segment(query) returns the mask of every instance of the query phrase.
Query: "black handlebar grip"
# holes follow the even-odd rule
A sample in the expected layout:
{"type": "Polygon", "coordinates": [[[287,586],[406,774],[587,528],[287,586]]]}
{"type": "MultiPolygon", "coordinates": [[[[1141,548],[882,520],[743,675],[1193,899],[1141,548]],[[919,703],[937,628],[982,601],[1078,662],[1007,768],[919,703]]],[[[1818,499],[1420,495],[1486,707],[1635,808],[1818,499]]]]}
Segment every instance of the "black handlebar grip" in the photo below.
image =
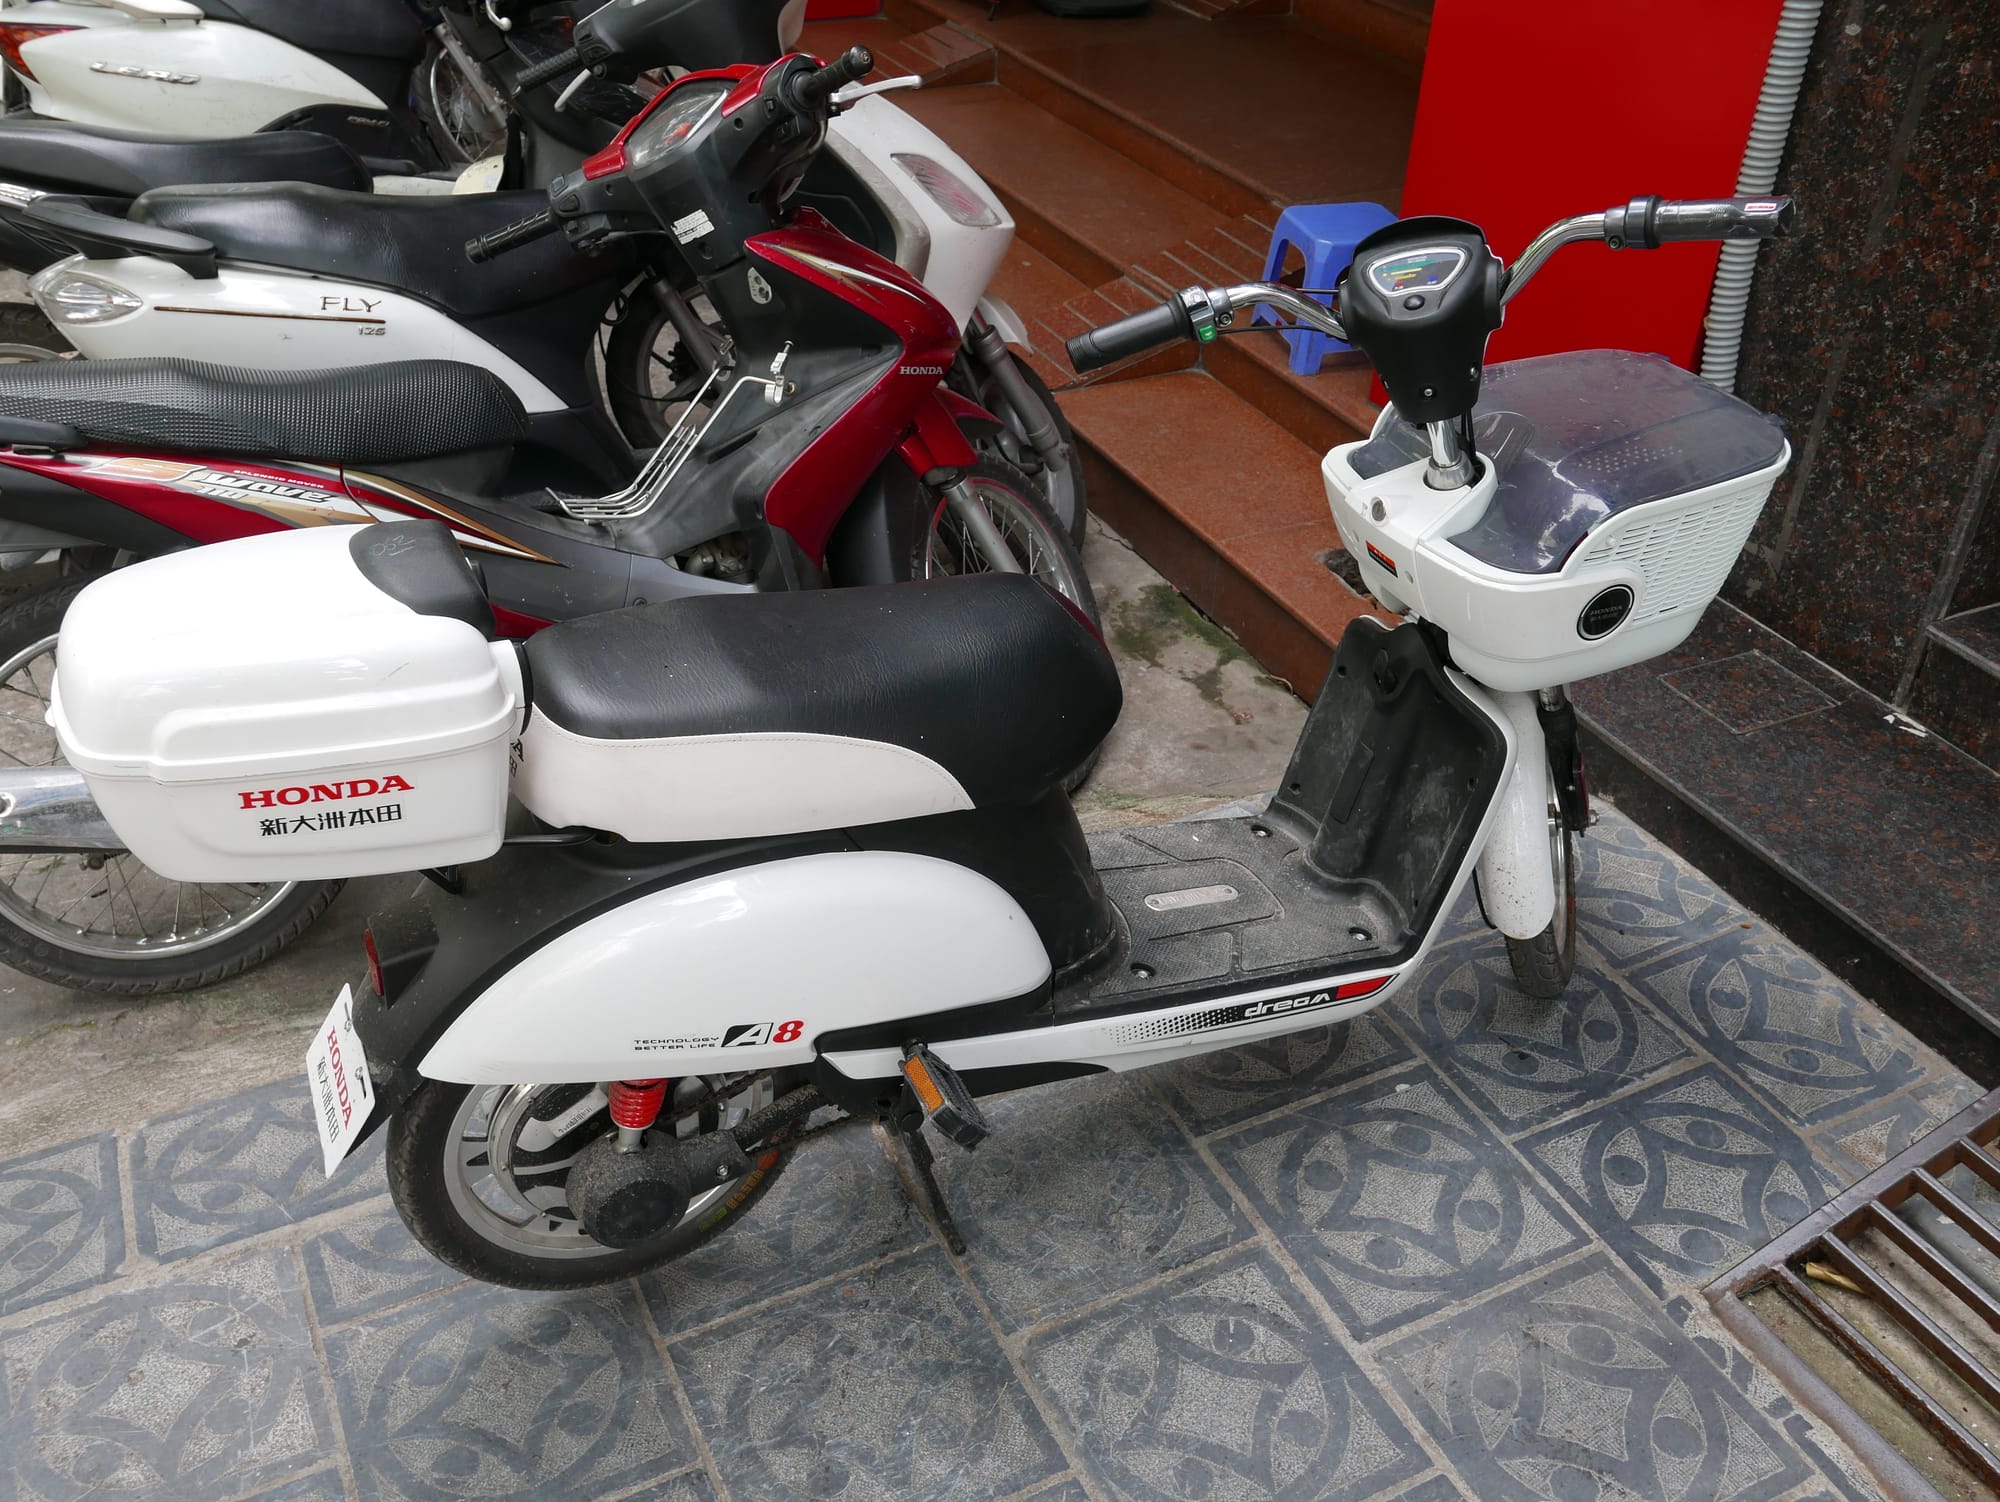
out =
{"type": "Polygon", "coordinates": [[[517,96],[554,79],[576,73],[583,65],[580,51],[575,47],[569,47],[549,58],[523,69],[515,78],[515,92],[517,96]]]}
{"type": "Polygon", "coordinates": [[[551,233],[559,228],[559,222],[550,211],[545,210],[485,235],[468,240],[463,248],[466,259],[474,263],[484,263],[498,256],[551,233]]]}
{"type": "Polygon", "coordinates": [[[857,44],[848,49],[841,57],[798,80],[792,88],[793,103],[803,113],[816,113],[825,107],[832,95],[845,85],[862,77],[874,67],[873,54],[867,47],[857,44]]]}
{"type": "Polygon", "coordinates": [[[1667,200],[1651,195],[1635,198],[1623,208],[1606,211],[1605,239],[1616,247],[1653,249],[1670,242],[1765,239],[1789,234],[1794,218],[1791,199],[1780,196],[1703,200],[1667,200]]]}
{"type": "Polygon", "coordinates": [[[1186,307],[1177,296],[1156,308],[1137,313],[1071,338],[1065,345],[1073,368],[1081,373],[1150,351],[1154,348],[1194,334],[1193,323],[1186,307]]]}

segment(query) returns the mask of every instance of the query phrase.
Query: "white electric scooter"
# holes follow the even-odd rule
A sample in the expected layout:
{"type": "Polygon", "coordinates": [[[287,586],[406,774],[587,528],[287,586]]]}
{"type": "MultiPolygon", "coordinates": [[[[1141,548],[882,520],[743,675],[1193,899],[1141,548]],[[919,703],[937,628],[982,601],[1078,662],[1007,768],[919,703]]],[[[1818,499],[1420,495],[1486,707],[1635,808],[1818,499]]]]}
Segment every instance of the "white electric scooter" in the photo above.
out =
{"type": "Polygon", "coordinates": [[[645,606],[552,627],[521,649],[487,638],[479,589],[445,533],[430,522],[281,533],[143,562],[88,587],[65,623],[51,722],[120,839],[157,870],[192,880],[252,880],[432,868],[437,893],[370,926],[368,988],[340,995],[307,1059],[329,1169],[386,1120],[389,1182],[403,1219],[434,1254],[471,1275],[521,1287],[580,1287],[660,1263],[707,1239],[748,1208],[822,1105],[892,1121],[954,1242],[920,1129],[927,1121],[968,1148],[985,1135],[979,1093],[1200,1053],[1356,1016],[1408,983],[1470,879],[1530,995],[1558,996],[1574,961],[1573,841],[1587,817],[1564,681],[1656,656],[1684,638],[1723,581],[1790,452],[1770,420],[1663,361],[1601,350],[1510,363],[1481,374],[1502,307],[1556,247],[1588,237],[1619,247],[1782,233],[1785,199],[1671,203],[1652,198],[1552,225],[1508,272],[1474,224],[1436,217],[1399,221],[1363,241],[1340,290],[1340,314],[1283,285],[1199,289],[1071,342],[1080,368],[1246,328],[1260,303],[1366,351],[1395,400],[1369,439],[1331,450],[1322,469],[1336,521],[1378,598],[1411,618],[1394,629],[1362,616],[1345,633],[1282,783],[1264,813],[1084,837],[1059,787],[1062,771],[1111,726],[1120,697],[1109,655],[1058,598],[1022,577],[645,606]],[[531,819],[505,830],[509,789],[531,819]]]}

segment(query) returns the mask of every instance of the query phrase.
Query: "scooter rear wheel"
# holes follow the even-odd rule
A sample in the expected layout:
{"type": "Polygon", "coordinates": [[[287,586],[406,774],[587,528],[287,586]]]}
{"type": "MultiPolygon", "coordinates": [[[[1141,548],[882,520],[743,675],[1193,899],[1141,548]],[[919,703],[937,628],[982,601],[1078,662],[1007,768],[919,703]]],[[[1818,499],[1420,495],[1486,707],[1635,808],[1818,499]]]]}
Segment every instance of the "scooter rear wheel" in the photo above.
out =
{"type": "MultiPolygon", "coordinates": [[[[205,987],[258,966],[276,955],[309,928],[343,887],[341,880],[280,883],[202,884],[167,881],[129,854],[46,854],[0,856],[0,964],[76,989],[127,996],[168,994],[205,987]]],[[[41,715],[46,709],[57,635],[65,611],[92,578],[83,576],[27,596],[0,613],[0,765],[37,766],[61,763],[60,749],[41,715]]]]}
{"type": "MultiPolygon", "coordinates": [[[[787,1164],[790,1148],[782,1139],[752,1150],[749,1173],[696,1195],[677,1224],[640,1245],[613,1249],[590,1238],[567,1206],[566,1184],[569,1167],[584,1147],[614,1131],[600,1089],[584,1085],[469,1086],[431,1081],[421,1086],[388,1125],[387,1178],[397,1211],[416,1240],[442,1262],[474,1278],[524,1290],[556,1290],[599,1286],[663,1264],[702,1245],[747,1214],[787,1164]],[[570,1114],[595,1093],[596,1108],[571,1121],[570,1114]]],[[[787,1088],[785,1079],[767,1075],[737,1098],[719,1090],[720,1108],[713,1101],[676,1119],[700,1131],[728,1124],[738,1108],[757,1109],[787,1088]]],[[[662,1130],[674,1108],[670,1103],[655,1131],[662,1130]]]]}
{"type": "Polygon", "coordinates": [[[1561,997],[1574,971],[1576,956],[1576,837],[1563,818],[1552,770],[1549,777],[1548,810],[1552,867],[1555,878],[1557,908],[1546,930],[1529,940],[1506,939],[1507,953],[1517,987],[1527,996],[1538,999],[1553,999],[1561,997]]]}

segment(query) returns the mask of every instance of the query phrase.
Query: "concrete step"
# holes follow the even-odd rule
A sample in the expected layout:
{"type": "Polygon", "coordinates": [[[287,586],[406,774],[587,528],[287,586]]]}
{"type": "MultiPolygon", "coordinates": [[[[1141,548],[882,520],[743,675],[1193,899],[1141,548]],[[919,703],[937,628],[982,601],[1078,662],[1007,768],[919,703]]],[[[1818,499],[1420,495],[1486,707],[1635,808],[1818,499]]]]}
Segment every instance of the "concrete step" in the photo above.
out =
{"type": "Polygon", "coordinates": [[[1309,700],[1316,694],[1338,637],[1349,621],[1370,607],[1328,567],[1345,557],[1327,508],[1319,468],[1320,455],[1210,376],[1191,370],[1092,385],[1067,392],[1062,403],[1083,448],[1092,508],[1272,672],[1309,700]]]}

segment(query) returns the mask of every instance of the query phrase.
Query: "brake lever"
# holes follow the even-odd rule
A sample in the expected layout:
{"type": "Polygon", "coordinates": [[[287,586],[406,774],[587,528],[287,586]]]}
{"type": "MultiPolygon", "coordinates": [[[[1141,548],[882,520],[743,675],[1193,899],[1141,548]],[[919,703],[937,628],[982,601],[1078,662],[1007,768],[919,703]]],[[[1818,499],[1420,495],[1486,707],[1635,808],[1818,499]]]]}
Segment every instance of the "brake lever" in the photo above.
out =
{"type": "Polygon", "coordinates": [[[495,0],[484,0],[484,11],[490,23],[498,30],[503,33],[510,32],[513,28],[512,20],[500,14],[496,8],[495,0]]]}
{"type": "Polygon", "coordinates": [[[923,79],[918,75],[903,75],[867,85],[852,83],[843,86],[832,95],[832,103],[841,106],[849,105],[861,98],[893,90],[921,88],[923,79]]]}

